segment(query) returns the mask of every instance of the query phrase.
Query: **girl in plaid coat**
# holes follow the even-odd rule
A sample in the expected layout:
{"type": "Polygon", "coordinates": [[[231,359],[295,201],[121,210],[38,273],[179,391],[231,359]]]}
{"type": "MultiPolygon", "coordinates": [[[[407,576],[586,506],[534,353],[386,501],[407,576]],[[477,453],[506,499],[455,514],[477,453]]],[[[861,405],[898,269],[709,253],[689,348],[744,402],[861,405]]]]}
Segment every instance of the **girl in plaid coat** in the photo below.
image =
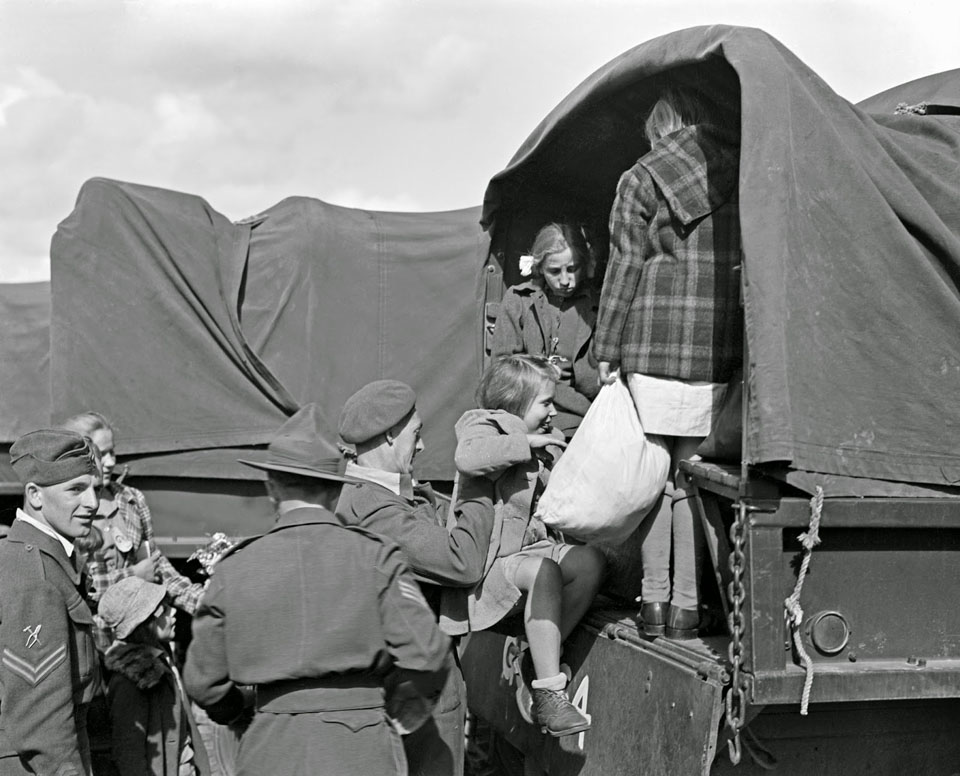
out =
{"type": "Polygon", "coordinates": [[[612,383],[616,367],[626,379],[646,433],[663,435],[671,450],[671,473],[660,505],[641,527],[643,574],[640,621],[645,634],[682,638],[696,637],[699,623],[699,569],[703,543],[700,526],[688,503],[691,495],[676,468],[680,460],[690,458],[711,428],[729,380],[741,363],[742,341],[738,268],[742,257],[738,205],[739,135],[722,127],[699,96],[688,88],[668,89],[654,105],[644,127],[652,149],[621,176],[610,218],[610,258],[602,288],[594,346],[601,380],[612,383]],[[671,545],[673,553],[673,575],[670,579],[671,545]]]}

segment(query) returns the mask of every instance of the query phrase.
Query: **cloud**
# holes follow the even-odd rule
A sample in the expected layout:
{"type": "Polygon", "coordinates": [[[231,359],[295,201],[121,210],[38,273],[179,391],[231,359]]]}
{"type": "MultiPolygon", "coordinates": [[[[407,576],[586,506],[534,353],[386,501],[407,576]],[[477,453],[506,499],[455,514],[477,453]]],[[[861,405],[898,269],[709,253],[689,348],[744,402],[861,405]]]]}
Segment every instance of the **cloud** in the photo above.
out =
{"type": "Polygon", "coordinates": [[[343,189],[335,190],[323,198],[327,202],[345,207],[384,212],[424,212],[423,208],[416,198],[408,194],[399,194],[395,196],[386,196],[365,192],[358,188],[345,188],[343,189]]]}
{"type": "Polygon", "coordinates": [[[161,145],[216,140],[223,132],[223,122],[206,106],[203,96],[196,94],[184,94],[160,93],[153,99],[153,111],[158,121],[157,127],[151,134],[150,142],[161,145]]]}
{"type": "Polygon", "coordinates": [[[503,167],[533,128],[578,83],[599,66],[642,41],[681,27],[711,23],[743,24],[768,29],[844,96],[858,99],[909,78],[954,66],[950,34],[960,20],[960,4],[918,3],[905,18],[899,0],[595,0],[488,0],[484,3],[443,0],[123,0],[0,0],[0,279],[7,279],[11,259],[43,268],[55,224],[69,214],[81,184],[90,177],[103,176],[195,193],[232,219],[262,211],[289,195],[315,196],[343,206],[392,211],[441,210],[478,204],[488,179],[503,167]]]}

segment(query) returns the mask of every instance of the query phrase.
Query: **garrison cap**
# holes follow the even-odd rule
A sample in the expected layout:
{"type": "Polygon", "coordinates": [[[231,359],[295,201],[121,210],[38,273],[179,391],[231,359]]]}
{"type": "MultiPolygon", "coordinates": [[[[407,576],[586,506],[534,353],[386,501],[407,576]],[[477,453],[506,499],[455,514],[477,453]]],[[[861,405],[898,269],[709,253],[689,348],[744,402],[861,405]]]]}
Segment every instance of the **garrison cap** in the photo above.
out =
{"type": "Polygon", "coordinates": [[[98,606],[98,613],[106,625],[114,631],[117,638],[124,639],[150,617],[164,599],[167,593],[166,587],[160,584],[152,583],[135,576],[130,576],[119,580],[108,588],[103,594],[98,606]]]}
{"type": "Polygon", "coordinates": [[[362,443],[384,433],[398,424],[415,409],[416,395],[411,386],[396,380],[380,380],[369,383],[348,398],[341,411],[338,430],[341,437],[346,443],[355,444],[362,443]]]}
{"type": "Polygon", "coordinates": [[[74,431],[63,429],[42,429],[27,433],[16,440],[10,449],[11,464],[22,484],[32,482],[40,486],[47,486],[61,483],[83,475],[99,473],[99,455],[88,438],[74,431]]]}

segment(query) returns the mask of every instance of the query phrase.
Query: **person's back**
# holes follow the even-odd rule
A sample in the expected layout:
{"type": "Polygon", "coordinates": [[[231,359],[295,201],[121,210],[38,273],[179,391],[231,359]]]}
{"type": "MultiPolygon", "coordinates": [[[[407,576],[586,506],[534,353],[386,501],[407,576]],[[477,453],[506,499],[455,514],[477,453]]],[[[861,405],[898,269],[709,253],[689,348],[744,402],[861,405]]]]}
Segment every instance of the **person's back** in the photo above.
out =
{"type": "MultiPolygon", "coordinates": [[[[343,527],[325,510],[307,508],[287,513],[272,532],[240,549],[221,563],[211,584],[222,587],[230,619],[227,626],[227,648],[232,662],[239,667],[233,678],[243,684],[256,685],[304,676],[367,674],[372,684],[381,680],[389,660],[384,642],[390,636],[381,620],[379,597],[390,580],[384,575],[397,571],[396,549],[362,531],[343,527]],[[300,595],[290,595],[295,585],[300,595]]],[[[425,653],[439,642],[434,632],[423,633],[425,653]]]]}
{"type": "Polygon", "coordinates": [[[306,508],[285,513],[271,533],[239,549],[220,564],[194,621],[194,639],[183,674],[189,690],[202,706],[216,704],[227,671],[231,683],[257,686],[257,713],[245,734],[238,764],[239,774],[362,773],[404,773],[405,769],[399,735],[385,720],[385,686],[394,667],[422,673],[433,693],[440,691],[448,643],[434,626],[432,614],[400,560],[397,549],[360,530],[342,527],[326,509],[306,508]]]}

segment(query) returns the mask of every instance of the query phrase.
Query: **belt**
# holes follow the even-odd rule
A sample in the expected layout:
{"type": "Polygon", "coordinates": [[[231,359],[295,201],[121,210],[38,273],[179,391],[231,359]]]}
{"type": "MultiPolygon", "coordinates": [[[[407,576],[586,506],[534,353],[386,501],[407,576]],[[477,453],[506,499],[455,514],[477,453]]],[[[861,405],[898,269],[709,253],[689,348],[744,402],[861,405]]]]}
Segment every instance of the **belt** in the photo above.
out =
{"type": "Polygon", "coordinates": [[[384,693],[382,679],[370,676],[347,675],[339,677],[309,678],[283,681],[256,686],[256,711],[276,713],[302,713],[380,708],[384,706],[384,693]]]}

